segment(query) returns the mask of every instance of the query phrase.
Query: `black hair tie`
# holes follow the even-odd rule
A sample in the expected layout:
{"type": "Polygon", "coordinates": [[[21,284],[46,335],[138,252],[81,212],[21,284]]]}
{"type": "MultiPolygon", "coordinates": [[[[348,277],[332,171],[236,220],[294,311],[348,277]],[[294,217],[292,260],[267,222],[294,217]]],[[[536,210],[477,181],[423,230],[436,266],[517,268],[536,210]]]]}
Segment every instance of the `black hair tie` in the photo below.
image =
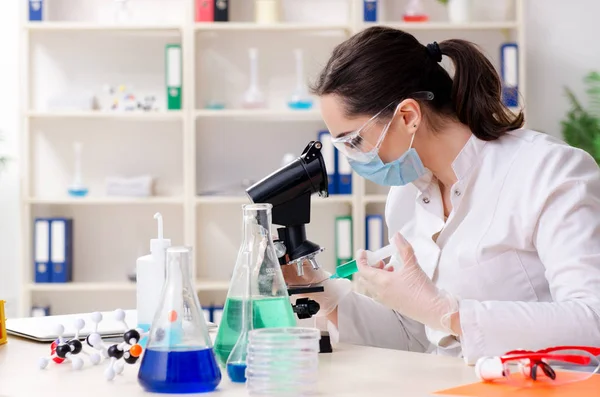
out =
{"type": "Polygon", "coordinates": [[[442,61],[442,52],[437,42],[434,41],[433,43],[427,44],[426,48],[428,53],[430,57],[438,63],[442,61]]]}

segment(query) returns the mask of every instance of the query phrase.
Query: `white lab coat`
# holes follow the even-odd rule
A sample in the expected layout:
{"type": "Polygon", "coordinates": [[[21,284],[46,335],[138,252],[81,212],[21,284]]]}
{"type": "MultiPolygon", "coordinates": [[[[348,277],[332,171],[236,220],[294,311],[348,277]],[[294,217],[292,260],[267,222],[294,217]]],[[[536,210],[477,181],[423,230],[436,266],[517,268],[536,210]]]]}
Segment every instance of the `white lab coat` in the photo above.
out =
{"type": "Polygon", "coordinates": [[[486,142],[472,137],[452,164],[458,181],[452,188],[452,212],[445,222],[439,187],[431,172],[411,185],[391,188],[386,205],[386,221],[391,234],[399,230],[413,246],[420,265],[437,286],[458,296],[462,335],[460,339],[432,330],[389,309],[365,296],[354,293],[346,296],[338,306],[338,327],[340,342],[459,356],[472,365],[481,356],[498,355],[517,348],[536,349],[561,345],[583,345],[600,346],[600,171],[593,159],[583,151],[569,146],[547,135],[523,129],[512,132],[496,141],[486,142]]]}

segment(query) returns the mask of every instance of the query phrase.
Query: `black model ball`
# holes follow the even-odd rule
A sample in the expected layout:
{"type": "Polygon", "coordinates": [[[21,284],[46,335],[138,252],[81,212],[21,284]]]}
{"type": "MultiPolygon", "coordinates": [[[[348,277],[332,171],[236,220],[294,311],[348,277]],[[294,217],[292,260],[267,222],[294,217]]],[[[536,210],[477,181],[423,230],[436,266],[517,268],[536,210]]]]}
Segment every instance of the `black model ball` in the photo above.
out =
{"type": "Polygon", "coordinates": [[[77,354],[81,352],[83,347],[81,342],[78,340],[74,339],[69,341],[68,340],[68,345],[71,346],[71,350],[73,354],[77,354]]]}
{"type": "Polygon", "coordinates": [[[117,344],[114,344],[109,347],[107,351],[108,356],[112,358],[120,359],[123,357],[124,351],[119,349],[117,344]]]}
{"type": "Polygon", "coordinates": [[[70,345],[66,344],[62,344],[56,347],[56,355],[60,358],[66,358],[67,354],[71,353],[71,349],[70,345]]]}
{"type": "Polygon", "coordinates": [[[130,354],[127,354],[124,359],[128,364],[135,364],[139,358],[140,357],[135,357],[130,354]]]}
{"type": "Polygon", "coordinates": [[[138,331],[134,329],[132,329],[124,333],[123,338],[126,343],[133,345],[138,343],[141,337],[138,331]]]}

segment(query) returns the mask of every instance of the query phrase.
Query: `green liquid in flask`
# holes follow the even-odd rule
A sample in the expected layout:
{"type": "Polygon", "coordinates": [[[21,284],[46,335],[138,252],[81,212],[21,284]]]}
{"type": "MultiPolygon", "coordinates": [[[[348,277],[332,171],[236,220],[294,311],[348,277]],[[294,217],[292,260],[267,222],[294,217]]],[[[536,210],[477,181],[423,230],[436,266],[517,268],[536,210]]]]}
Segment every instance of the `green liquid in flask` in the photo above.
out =
{"type": "MultiPolygon", "coordinates": [[[[264,328],[285,327],[292,327],[296,326],[296,318],[288,297],[275,297],[271,298],[253,298],[252,313],[253,311],[253,325],[254,329],[264,328]]],[[[223,316],[219,328],[218,334],[215,342],[214,349],[217,359],[222,366],[225,366],[228,358],[237,341],[241,331],[242,311],[243,301],[238,298],[228,298],[225,303],[223,316]]]]}

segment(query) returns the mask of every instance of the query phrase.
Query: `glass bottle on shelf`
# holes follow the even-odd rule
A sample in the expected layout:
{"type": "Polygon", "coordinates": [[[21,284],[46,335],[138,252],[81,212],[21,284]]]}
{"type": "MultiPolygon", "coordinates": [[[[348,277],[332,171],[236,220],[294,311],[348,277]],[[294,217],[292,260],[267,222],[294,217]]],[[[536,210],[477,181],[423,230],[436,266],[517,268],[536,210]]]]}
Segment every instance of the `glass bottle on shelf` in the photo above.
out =
{"type": "Polygon", "coordinates": [[[215,353],[220,364],[225,366],[228,358],[242,331],[244,296],[247,281],[243,270],[246,262],[250,270],[250,299],[252,303],[252,325],[253,329],[296,326],[296,318],[292,308],[287,289],[273,243],[271,232],[271,204],[249,204],[243,206],[243,240],[234,270],[224,308],[223,315],[215,342],[215,353]]]}
{"type": "Polygon", "coordinates": [[[167,268],[166,280],[161,293],[161,300],[153,320],[145,352],[143,356],[138,375],[138,381],[146,391],[157,393],[196,393],[214,391],[221,380],[221,372],[216,362],[205,318],[191,276],[191,249],[186,247],[169,247],[166,254],[167,268]]]}
{"type": "Polygon", "coordinates": [[[131,22],[132,16],[132,11],[130,5],[129,0],[114,0],[114,23],[126,23],[131,22]]]}
{"type": "Polygon", "coordinates": [[[429,16],[426,13],[423,5],[421,0],[409,0],[409,1],[405,9],[404,17],[403,18],[405,22],[426,22],[429,20],[429,16]]]}
{"type": "Polygon", "coordinates": [[[249,48],[248,52],[250,64],[250,83],[249,87],[245,92],[242,99],[242,106],[246,109],[253,109],[264,108],[266,105],[265,97],[259,86],[258,56],[258,48],[249,48]]]}

